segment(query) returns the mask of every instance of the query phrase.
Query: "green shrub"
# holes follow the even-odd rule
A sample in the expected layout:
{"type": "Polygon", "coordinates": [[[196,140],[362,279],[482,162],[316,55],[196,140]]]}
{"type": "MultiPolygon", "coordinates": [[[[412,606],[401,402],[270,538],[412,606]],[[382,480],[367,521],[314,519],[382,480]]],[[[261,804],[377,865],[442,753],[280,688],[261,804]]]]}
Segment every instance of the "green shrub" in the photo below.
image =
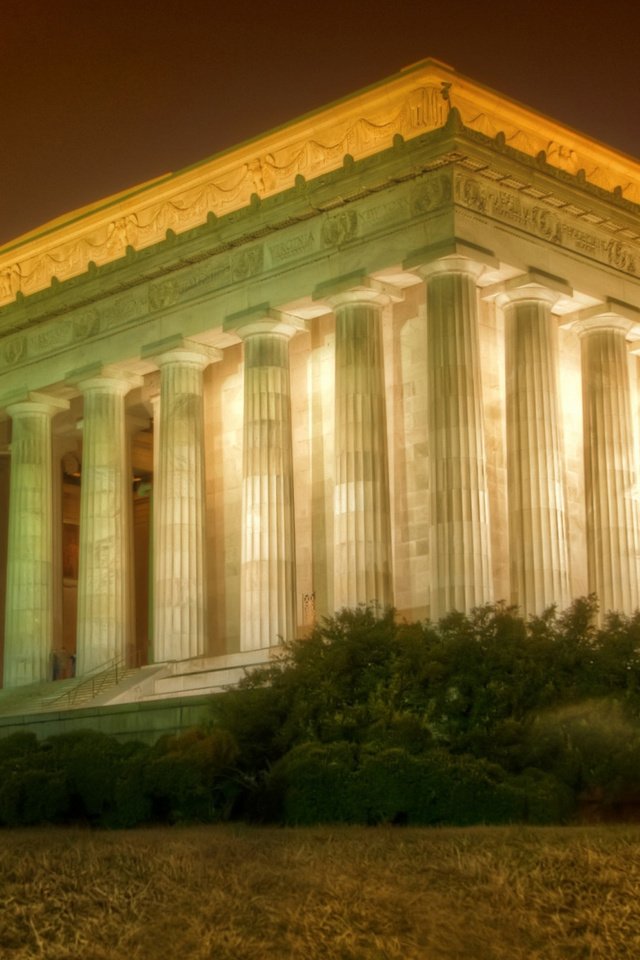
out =
{"type": "Polygon", "coordinates": [[[239,790],[234,773],[234,765],[238,755],[238,748],[233,737],[226,730],[203,731],[194,728],[177,736],[166,738],[154,751],[142,773],[143,790],[148,799],[152,818],[170,822],[185,821],[209,822],[228,818],[235,796],[239,790]]]}
{"type": "Polygon", "coordinates": [[[10,827],[59,822],[65,819],[69,810],[69,793],[68,784],[64,773],[47,770],[26,768],[14,771],[5,778],[0,786],[0,823],[10,827]]]}
{"type": "Polygon", "coordinates": [[[322,744],[311,742],[295,747],[273,766],[258,794],[253,810],[254,818],[280,821],[292,825],[339,822],[351,819],[346,803],[350,777],[356,763],[356,748],[352,744],[345,742],[322,744]]]}
{"type": "Polygon", "coordinates": [[[433,750],[420,756],[399,748],[390,748],[377,753],[367,747],[359,753],[353,744],[338,742],[331,744],[307,743],[294,748],[274,766],[267,777],[261,795],[264,819],[277,819],[288,825],[342,822],[369,824],[464,824],[517,822],[527,819],[527,790],[536,798],[537,784],[512,782],[501,768],[470,756],[455,757],[442,750],[433,750]]]}
{"type": "Polygon", "coordinates": [[[351,802],[351,807],[359,822],[374,823],[448,824],[503,823],[522,819],[524,804],[522,795],[507,782],[505,773],[501,768],[470,756],[455,757],[443,750],[432,750],[418,757],[396,748],[374,755],[365,755],[355,776],[353,791],[359,802],[351,802]]]}
{"type": "Polygon", "coordinates": [[[0,772],[4,769],[6,763],[10,765],[16,760],[39,753],[40,748],[38,739],[34,733],[25,731],[19,731],[0,739],[0,772]]]}
{"type": "Polygon", "coordinates": [[[98,824],[108,822],[115,808],[115,788],[125,757],[123,745],[114,738],[100,732],[88,730],[79,730],[51,737],[42,744],[42,762],[49,769],[65,776],[69,792],[69,814],[72,819],[86,820],[98,824]]]}
{"type": "Polygon", "coordinates": [[[126,744],[118,776],[114,785],[113,808],[103,820],[108,827],[128,828],[152,821],[152,806],[151,799],[146,788],[145,773],[150,760],[151,749],[142,743],[126,744]]]}
{"type": "Polygon", "coordinates": [[[540,713],[528,729],[526,741],[527,755],[530,765],[545,769],[577,792],[598,791],[613,802],[622,795],[640,792],[640,723],[619,700],[610,697],[582,701],[540,713]]]}
{"type": "Polygon", "coordinates": [[[512,778],[511,783],[517,789],[522,792],[524,800],[524,811],[523,820],[529,823],[542,825],[567,823],[574,815],[576,808],[576,799],[573,790],[565,783],[551,774],[535,768],[531,768],[524,771],[516,777],[512,778]]]}

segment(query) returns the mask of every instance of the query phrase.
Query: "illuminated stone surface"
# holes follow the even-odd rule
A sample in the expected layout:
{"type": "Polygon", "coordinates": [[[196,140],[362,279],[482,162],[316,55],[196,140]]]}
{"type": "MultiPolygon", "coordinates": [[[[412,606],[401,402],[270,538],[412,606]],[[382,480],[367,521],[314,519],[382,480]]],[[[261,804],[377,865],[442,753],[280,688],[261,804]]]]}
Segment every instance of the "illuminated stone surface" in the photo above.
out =
{"type": "Polygon", "coordinates": [[[181,340],[155,358],[160,370],[158,452],[154,491],[155,541],[153,579],[154,659],[158,661],[186,659],[206,653],[206,587],[204,539],[205,490],[203,449],[204,445],[203,370],[218,354],[214,351],[181,340]]]}
{"type": "Polygon", "coordinates": [[[16,686],[46,679],[50,676],[53,645],[53,588],[52,465],[51,418],[66,406],[66,402],[33,394],[29,399],[9,406],[7,410],[12,419],[10,514],[8,541],[6,615],[4,655],[5,661],[4,677],[7,686],[16,686]]]}
{"type": "Polygon", "coordinates": [[[428,430],[430,453],[431,522],[430,527],[430,556],[437,559],[430,576],[430,612],[437,619],[452,610],[467,610],[493,600],[493,587],[490,570],[490,545],[478,324],[476,279],[483,273],[483,266],[469,259],[452,257],[437,261],[427,268],[427,381],[429,385],[428,430]]]}
{"type": "Polygon", "coordinates": [[[131,563],[131,526],[130,475],[125,424],[125,396],[133,386],[128,378],[113,376],[96,376],[77,383],[84,400],[83,437],[83,482],[81,488],[77,636],[77,664],[79,674],[86,673],[116,658],[125,658],[128,653],[132,624],[130,567],[131,563]]]}
{"type": "Polygon", "coordinates": [[[295,636],[296,624],[295,550],[290,380],[289,375],[289,338],[296,332],[296,326],[264,317],[235,325],[236,332],[244,339],[244,408],[240,644],[242,651],[274,646],[295,636]]]}
{"type": "Polygon", "coordinates": [[[591,310],[579,323],[582,359],[585,452],[585,489],[587,524],[588,570],[589,589],[598,596],[602,609],[631,611],[637,608],[639,600],[639,553],[637,487],[636,480],[626,337],[634,321],[620,315],[613,306],[610,310],[591,310]]]}
{"type": "Polygon", "coordinates": [[[509,546],[511,569],[512,601],[520,605],[525,613],[539,613],[553,604],[563,609],[570,601],[568,558],[563,481],[563,464],[558,406],[557,371],[557,322],[550,309],[560,297],[556,292],[526,277],[513,280],[509,289],[500,296],[505,316],[507,462],[509,517],[509,546]]]}
{"type": "Polygon", "coordinates": [[[640,164],[481,87],[435,61],[426,61],[356,95],[210,160],[60,219],[0,249],[0,453],[0,480],[0,563],[8,574],[4,595],[4,684],[13,687],[47,675],[53,651],[64,650],[83,674],[118,656],[133,664],[169,664],[163,679],[135,686],[139,699],[209,689],[219,664],[227,683],[284,639],[304,635],[317,618],[357,602],[393,603],[403,618],[435,617],[494,599],[514,601],[529,615],[594,590],[602,608],[632,613],[639,601],[638,452],[640,317],[640,164]],[[39,401],[61,412],[37,411],[39,401]]]}
{"type": "Polygon", "coordinates": [[[335,315],[335,464],[334,508],[334,604],[337,609],[376,602],[382,607],[392,604],[390,505],[385,393],[381,320],[381,296],[374,291],[361,289],[332,298],[335,315]]]}

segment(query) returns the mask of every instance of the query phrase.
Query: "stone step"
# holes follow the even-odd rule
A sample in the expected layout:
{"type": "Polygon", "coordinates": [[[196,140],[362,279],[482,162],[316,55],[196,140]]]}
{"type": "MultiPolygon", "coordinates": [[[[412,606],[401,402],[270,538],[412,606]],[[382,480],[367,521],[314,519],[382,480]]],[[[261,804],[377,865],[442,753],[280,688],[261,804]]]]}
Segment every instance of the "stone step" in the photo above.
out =
{"type": "Polygon", "coordinates": [[[26,715],[67,710],[87,705],[110,689],[115,688],[137,673],[138,669],[109,666],[106,670],[91,677],[77,677],[54,681],[48,681],[0,692],[0,715],[26,715]]]}

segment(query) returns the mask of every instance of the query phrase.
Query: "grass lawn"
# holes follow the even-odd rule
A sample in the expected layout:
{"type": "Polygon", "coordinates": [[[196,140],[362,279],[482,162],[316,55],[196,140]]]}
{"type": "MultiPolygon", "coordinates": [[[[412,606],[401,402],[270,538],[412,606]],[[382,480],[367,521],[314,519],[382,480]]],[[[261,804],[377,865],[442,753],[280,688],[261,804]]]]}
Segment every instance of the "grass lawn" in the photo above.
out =
{"type": "Polygon", "coordinates": [[[165,960],[299,960],[528,960],[640,958],[640,827],[504,828],[437,829],[352,827],[291,829],[212,826],[105,832],[58,828],[0,832],[0,960],[165,960]]]}

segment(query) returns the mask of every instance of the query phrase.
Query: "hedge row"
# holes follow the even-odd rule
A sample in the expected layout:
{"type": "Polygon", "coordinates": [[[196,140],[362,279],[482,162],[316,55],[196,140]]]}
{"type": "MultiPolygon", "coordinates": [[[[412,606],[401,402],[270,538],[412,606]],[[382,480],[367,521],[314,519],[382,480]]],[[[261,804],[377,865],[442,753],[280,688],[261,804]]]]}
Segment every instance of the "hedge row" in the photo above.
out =
{"type": "Polygon", "coordinates": [[[140,743],[123,744],[99,732],[83,731],[56,736],[40,742],[31,733],[16,733],[0,742],[0,824],[7,826],[78,822],[111,827],[128,827],[147,822],[216,821],[227,817],[238,789],[231,772],[237,753],[233,738],[224,731],[207,732],[195,730],[174,737],[163,737],[153,748],[140,743]]]}
{"type": "Polygon", "coordinates": [[[152,748],[137,743],[124,745],[102,734],[86,731],[54,737],[39,744],[32,734],[15,734],[0,742],[0,823],[7,826],[78,822],[111,827],[129,827],[148,822],[217,822],[242,812],[247,819],[296,825],[323,822],[418,824],[457,824],[522,822],[543,823],[564,821],[573,812],[573,794],[554,778],[534,769],[518,777],[509,777],[499,766],[468,756],[456,758],[439,749],[417,756],[399,748],[361,752],[352,744],[341,742],[332,744],[306,743],[291,750],[263,777],[251,780],[238,774],[233,765],[238,751],[227,732],[194,730],[177,737],[165,738],[152,748]]]}
{"type": "Polygon", "coordinates": [[[307,743],[294,748],[277,763],[266,777],[263,789],[256,792],[254,816],[293,825],[333,822],[376,824],[466,825],[523,822],[542,824],[564,822],[571,816],[575,805],[572,791],[554,777],[534,769],[517,776],[508,776],[500,766],[467,755],[455,757],[437,748],[421,755],[411,754],[401,748],[359,753],[352,743],[339,742],[332,744],[307,743]]]}

